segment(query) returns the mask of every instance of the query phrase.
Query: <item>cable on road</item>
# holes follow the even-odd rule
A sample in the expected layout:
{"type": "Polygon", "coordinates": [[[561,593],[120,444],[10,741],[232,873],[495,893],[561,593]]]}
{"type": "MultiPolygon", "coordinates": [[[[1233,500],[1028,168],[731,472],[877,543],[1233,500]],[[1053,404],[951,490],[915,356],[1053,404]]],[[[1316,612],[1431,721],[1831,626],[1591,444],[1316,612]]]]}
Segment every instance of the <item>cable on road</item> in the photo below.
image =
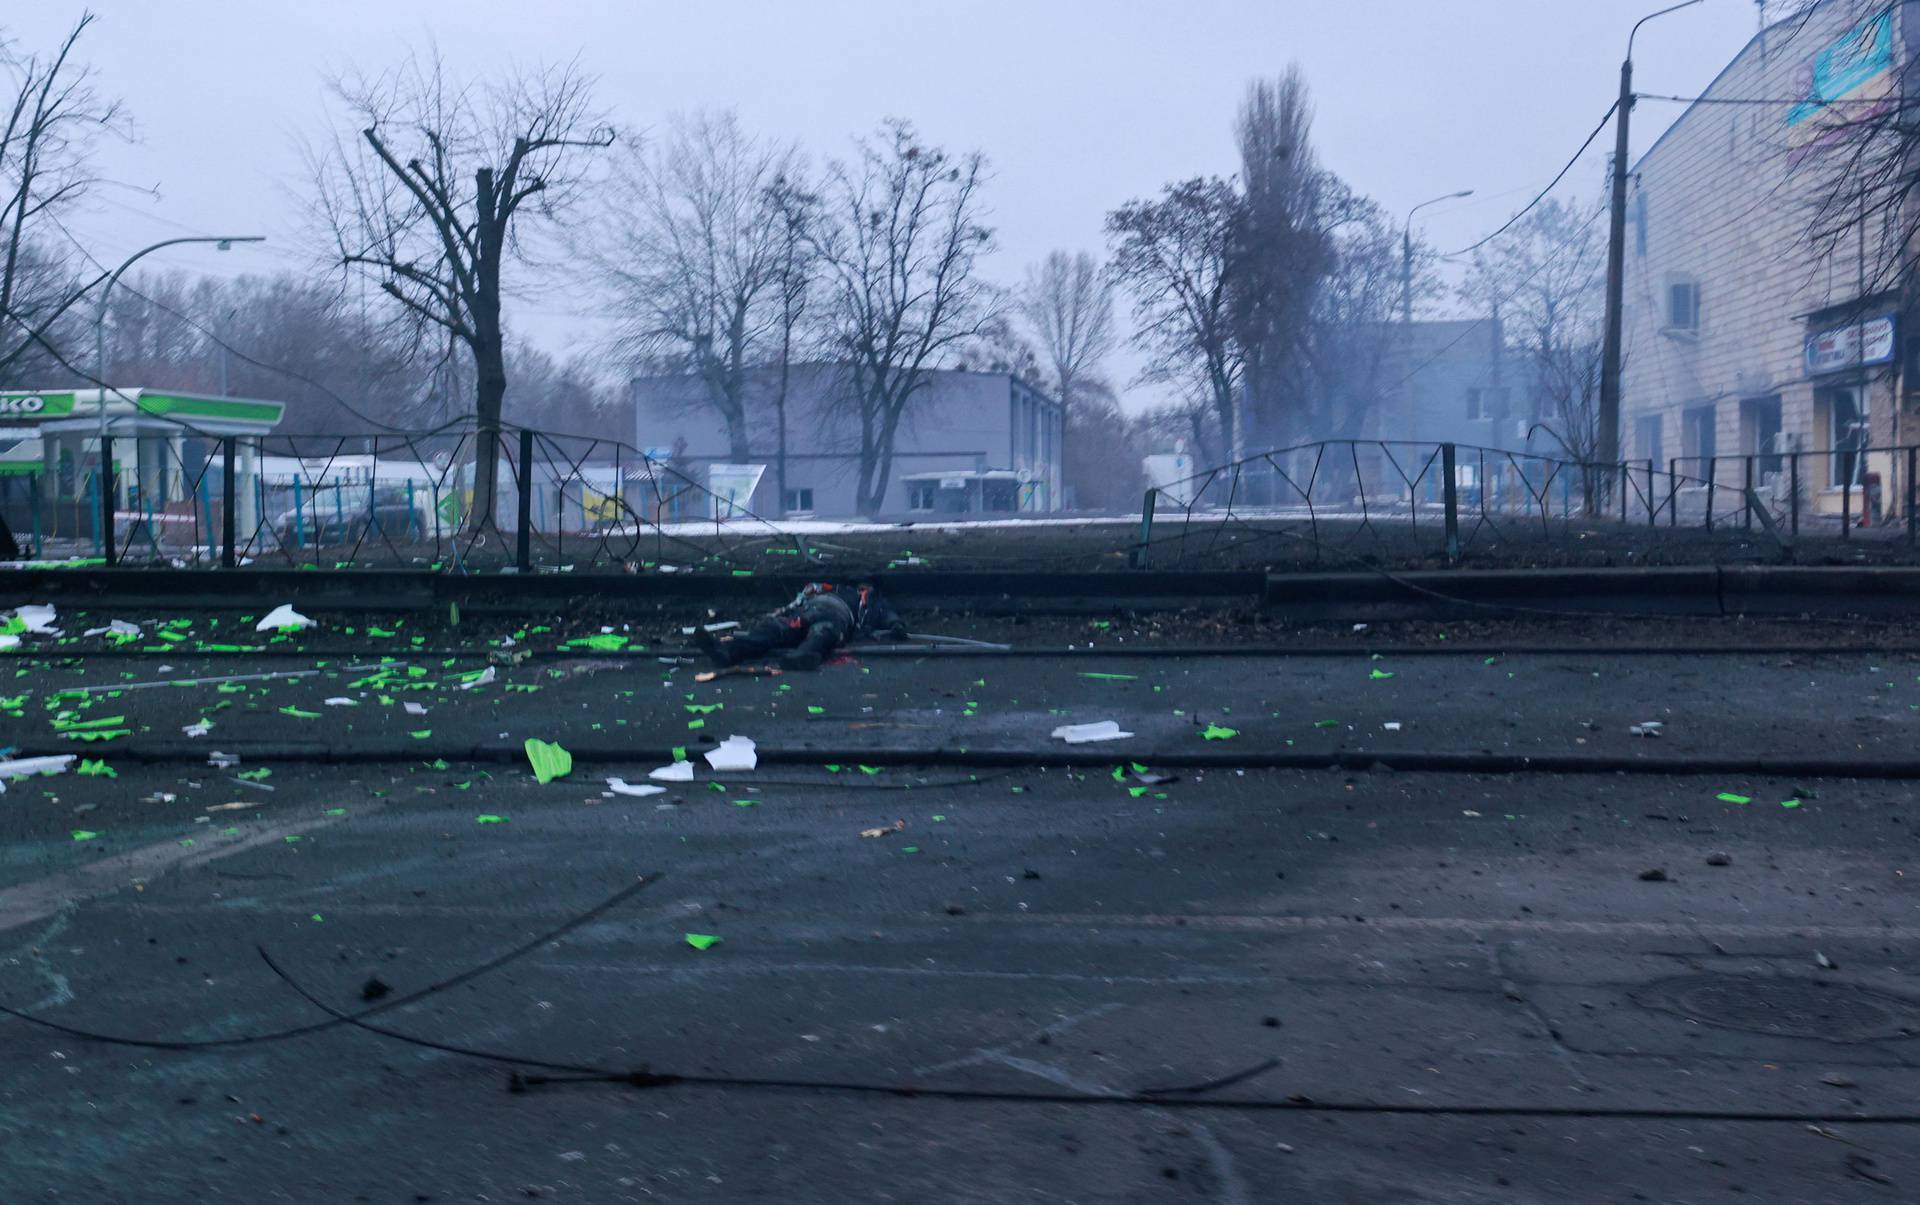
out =
{"type": "Polygon", "coordinates": [[[350,1015],[340,1015],[326,1021],[269,1032],[211,1039],[154,1039],[111,1034],[69,1026],[0,1003],[0,1013],[77,1039],[138,1048],[183,1051],[235,1047],[271,1043],[320,1032],[406,1006],[479,977],[515,961],[548,942],[554,941],[602,916],[662,878],[658,873],[642,877],[602,902],[555,927],[480,964],[422,988],[350,1015]]]}
{"type": "Polygon", "coordinates": [[[258,951],[271,970],[296,993],[330,1015],[331,1020],[404,1044],[512,1067],[534,1067],[565,1072],[559,1075],[510,1074],[506,1090],[519,1095],[543,1087],[608,1085],[650,1090],[678,1087],[925,1099],[963,1103],[1137,1107],[1176,1110],[1324,1113],[1405,1116],[1724,1122],[1730,1123],[1920,1125],[1920,1115],[1560,1106],[1496,1105],[1399,1105],[1362,1101],[1327,1101],[1299,1095],[1282,1098],[1214,1098],[1201,1094],[1247,1080],[1277,1068],[1281,1060],[1271,1058],[1245,1070],[1190,1086],[1102,1094],[950,1088],[859,1080],[814,1080],[655,1071],[645,1065],[624,1071],[552,1062],[541,1058],[479,1050],[371,1025],[324,1002],[284,971],[263,948],[258,951]]]}

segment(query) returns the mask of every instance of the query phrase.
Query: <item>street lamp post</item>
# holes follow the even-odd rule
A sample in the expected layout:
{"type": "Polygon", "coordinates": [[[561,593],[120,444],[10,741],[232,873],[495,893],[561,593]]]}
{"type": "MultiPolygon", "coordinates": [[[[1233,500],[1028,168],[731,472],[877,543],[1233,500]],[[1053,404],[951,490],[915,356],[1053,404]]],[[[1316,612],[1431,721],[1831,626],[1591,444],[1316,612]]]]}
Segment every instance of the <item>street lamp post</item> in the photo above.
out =
{"type": "Polygon", "coordinates": [[[1411,295],[1413,250],[1411,240],[1411,228],[1413,217],[1419,210],[1444,201],[1463,198],[1473,195],[1474,189],[1466,189],[1422,202],[1409,210],[1403,232],[1403,262],[1402,266],[1403,286],[1403,323],[1410,330],[1412,323],[1411,295]]]}
{"type": "Polygon", "coordinates": [[[107,391],[107,366],[105,357],[104,326],[111,289],[120,277],[136,262],[150,253],[175,245],[212,243],[221,251],[228,250],[233,243],[265,241],[263,236],[189,236],[169,239],[154,243],[130,255],[105,279],[96,313],[96,400],[101,522],[95,551],[102,551],[109,566],[117,559],[112,528],[115,496],[112,471],[108,456],[107,391]]]}
{"type": "Polygon", "coordinates": [[[1598,459],[1601,465],[1616,465],[1620,454],[1619,440],[1624,269],[1624,243],[1628,165],[1630,114],[1634,104],[1632,52],[1634,39],[1642,26],[1653,19],[1703,2],[1699,0],[1686,0],[1642,17],[1632,28],[1621,70],[1620,92],[1616,110],[1616,140],[1612,176],[1609,251],[1598,421],[1599,433],[1598,459]]]}

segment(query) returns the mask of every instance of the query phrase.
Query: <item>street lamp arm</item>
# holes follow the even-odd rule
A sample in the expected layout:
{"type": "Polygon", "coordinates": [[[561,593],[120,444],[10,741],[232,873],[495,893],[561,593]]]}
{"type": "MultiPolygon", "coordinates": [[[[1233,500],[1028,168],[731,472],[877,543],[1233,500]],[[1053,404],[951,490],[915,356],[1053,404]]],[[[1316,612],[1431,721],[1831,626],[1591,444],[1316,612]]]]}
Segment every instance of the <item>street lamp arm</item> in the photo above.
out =
{"type": "Polygon", "coordinates": [[[1682,0],[1682,2],[1660,10],[1643,17],[1635,24],[1630,32],[1627,48],[1626,58],[1631,61],[1634,41],[1641,26],[1656,18],[1703,2],[1703,0],[1682,0]]]}
{"type": "Polygon", "coordinates": [[[219,243],[223,249],[233,243],[265,242],[265,236],[183,236],[160,241],[139,250],[128,257],[107,277],[103,285],[100,303],[100,314],[104,316],[106,302],[113,286],[123,274],[139,260],[149,254],[171,246],[186,244],[219,243]]]}

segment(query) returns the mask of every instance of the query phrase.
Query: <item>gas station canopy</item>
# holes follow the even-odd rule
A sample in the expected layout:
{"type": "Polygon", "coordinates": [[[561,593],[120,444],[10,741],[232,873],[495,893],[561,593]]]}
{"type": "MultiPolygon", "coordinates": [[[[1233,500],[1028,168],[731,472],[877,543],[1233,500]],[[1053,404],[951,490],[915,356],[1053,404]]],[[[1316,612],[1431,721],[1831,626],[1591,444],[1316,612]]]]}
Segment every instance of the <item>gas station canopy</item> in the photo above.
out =
{"type": "Polygon", "coordinates": [[[0,428],[32,427],[42,434],[97,435],[101,420],[101,394],[106,394],[105,417],[108,434],[173,435],[259,435],[269,433],[283,417],[283,403],[205,396],[137,388],[0,392],[0,428]]]}

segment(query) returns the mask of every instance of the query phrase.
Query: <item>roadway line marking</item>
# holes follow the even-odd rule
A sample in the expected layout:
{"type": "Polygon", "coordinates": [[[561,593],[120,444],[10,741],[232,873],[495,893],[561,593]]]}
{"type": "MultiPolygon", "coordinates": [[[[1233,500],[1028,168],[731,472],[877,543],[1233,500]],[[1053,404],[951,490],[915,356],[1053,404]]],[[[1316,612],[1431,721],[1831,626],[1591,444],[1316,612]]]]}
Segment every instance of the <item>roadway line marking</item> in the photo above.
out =
{"type": "Polygon", "coordinates": [[[1111,913],[1089,914],[999,913],[971,912],[953,922],[967,924],[987,923],[1098,928],[1172,927],[1225,932],[1283,933],[1338,930],[1477,933],[1494,932],[1610,937],[1631,936],[1762,938],[1826,938],[1830,939],[1920,941],[1920,928],[1897,926],[1859,926],[1781,925],[1713,922],[1566,921],[1489,918],[1391,916],[1358,918],[1336,915],[1305,916],[1128,914],[1111,913]]]}
{"type": "MultiPolygon", "coordinates": [[[[67,871],[0,890],[0,932],[50,917],[71,904],[122,891],[127,887],[145,883],[172,870],[194,866],[281,841],[286,837],[328,825],[344,817],[318,817],[277,824],[215,844],[184,845],[175,840],[140,848],[67,871]]],[[[361,805],[354,814],[364,816],[380,810],[379,806],[361,805]]]]}

